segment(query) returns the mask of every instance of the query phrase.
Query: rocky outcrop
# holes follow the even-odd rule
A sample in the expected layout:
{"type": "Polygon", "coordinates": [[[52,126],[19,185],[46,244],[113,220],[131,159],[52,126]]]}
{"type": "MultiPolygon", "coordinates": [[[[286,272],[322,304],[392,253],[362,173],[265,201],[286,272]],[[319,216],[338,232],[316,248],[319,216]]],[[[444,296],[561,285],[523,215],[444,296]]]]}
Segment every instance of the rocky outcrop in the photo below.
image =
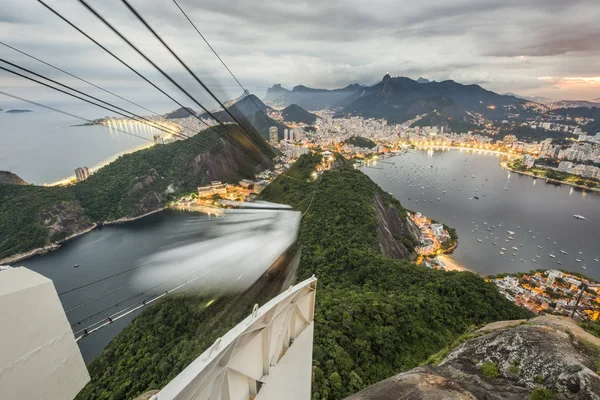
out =
{"type": "Polygon", "coordinates": [[[0,184],[4,184],[23,185],[27,185],[27,182],[25,181],[15,174],[8,171],[0,171],[0,184]]]}
{"type": "Polygon", "coordinates": [[[413,258],[414,245],[418,236],[418,231],[410,219],[405,216],[401,211],[385,202],[379,194],[376,194],[373,203],[378,221],[378,235],[381,252],[388,257],[396,259],[409,259],[413,258]]]}
{"type": "Polygon", "coordinates": [[[564,317],[545,316],[526,321],[505,322],[491,324],[474,333],[476,337],[458,346],[438,365],[426,365],[398,375],[371,386],[348,398],[353,400],[432,399],[520,399],[539,398],[600,400],[600,377],[597,373],[600,368],[600,340],[582,330],[571,320],[564,317]]]}
{"type": "Polygon", "coordinates": [[[87,215],[81,205],[75,201],[63,201],[56,204],[51,208],[44,211],[40,214],[40,222],[49,232],[49,242],[55,242],[60,241],[69,237],[92,229],[95,225],[87,215]]]}

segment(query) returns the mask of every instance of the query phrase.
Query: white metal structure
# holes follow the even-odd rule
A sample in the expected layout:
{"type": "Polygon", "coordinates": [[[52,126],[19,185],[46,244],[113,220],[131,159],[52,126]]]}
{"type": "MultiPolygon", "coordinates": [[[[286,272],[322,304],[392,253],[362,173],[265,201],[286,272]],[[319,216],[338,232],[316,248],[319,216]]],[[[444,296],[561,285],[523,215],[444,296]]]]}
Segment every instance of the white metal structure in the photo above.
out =
{"type": "Polygon", "coordinates": [[[52,281],[37,273],[23,267],[0,270],[0,337],[2,341],[0,353],[0,399],[59,399],[64,400],[73,399],[90,379],[87,370],[58,296],[52,281]]]}
{"type": "Polygon", "coordinates": [[[156,395],[151,399],[158,400],[271,400],[279,399],[292,400],[309,400],[311,395],[311,374],[314,308],[315,300],[316,278],[313,276],[282,293],[261,307],[255,306],[253,313],[218,340],[156,395]]]}

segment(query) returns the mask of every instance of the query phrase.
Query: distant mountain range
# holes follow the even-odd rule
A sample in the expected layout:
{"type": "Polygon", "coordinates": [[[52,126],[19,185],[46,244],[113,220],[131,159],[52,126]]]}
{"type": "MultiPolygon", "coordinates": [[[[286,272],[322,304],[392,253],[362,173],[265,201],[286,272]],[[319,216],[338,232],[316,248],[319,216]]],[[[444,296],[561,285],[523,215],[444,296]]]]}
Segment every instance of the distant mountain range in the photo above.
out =
{"type": "Polygon", "coordinates": [[[504,93],[501,95],[512,96],[526,100],[527,100],[542,104],[547,104],[553,102],[553,100],[549,98],[541,96],[525,96],[516,94],[511,92],[506,92],[508,93],[504,93]]]}
{"type": "Polygon", "coordinates": [[[289,122],[302,123],[310,125],[314,124],[317,120],[318,116],[307,111],[298,105],[297,104],[293,104],[282,110],[282,114],[284,121],[289,122]]]}
{"type": "Polygon", "coordinates": [[[167,119],[173,119],[186,118],[192,115],[196,115],[196,112],[191,108],[187,107],[185,108],[180,108],[166,114],[163,116],[167,119]]]}
{"type": "Polygon", "coordinates": [[[326,108],[337,109],[336,117],[349,116],[361,116],[367,118],[384,118],[390,123],[401,123],[420,115],[437,111],[446,118],[466,122],[471,119],[467,112],[477,112],[490,119],[506,119],[509,114],[527,114],[529,110],[523,105],[528,101],[512,95],[501,95],[484,89],[477,85],[465,85],[449,80],[440,82],[432,81],[421,77],[416,81],[406,77],[392,77],[388,74],[378,83],[369,87],[353,84],[341,89],[330,90],[309,88],[305,86],[297,86],[291,91],[277,84],[267,90],[266,100],[285,105],[297,104],[309,110],[326,108]]]}
{"type": "Polygon", "coordinates": [[[330,108],[339,107],[347,99],[352,95],[364,89],[366,87],[356,84],[350,85],[344,88],[331,90],[325,89],[317,89],[311,88],[301,85],[294,87],[291,91],[282,87],[280,84],[277,84],[267,90],[265,101],[267,101],[287,106],[295,104],[307,110],[320,110],[326,108],[330,108]]]}
{"type": "Polygon", "coordinates": [[[490,119],[504,119],[511,113],[521,113],[527,111],[523,105],[527,101],[511,96],[504,96],[484,89],[477,85],[464,85],[450,80],[423,84],[406,77],[399,77],[393,78],[387,74],[378,85],[369,88],[365,88],[345,100],[345,104],[336,116],[351,115],[359,115],[366,118],[384,118],[390,123],[400,123],[413,118],[418,115],[437,111],[459,121],[468,121],[470,118],[466,111],[479,113],[490,119]]]}
{"type": "Polygon", "coordinates": [[[552,109],[565,108],[572,108],[585,107],[589,108],[596,107],[600,107],[600,102],[583,100],[563,100],[549,103],[545,105],[552,109]]]}

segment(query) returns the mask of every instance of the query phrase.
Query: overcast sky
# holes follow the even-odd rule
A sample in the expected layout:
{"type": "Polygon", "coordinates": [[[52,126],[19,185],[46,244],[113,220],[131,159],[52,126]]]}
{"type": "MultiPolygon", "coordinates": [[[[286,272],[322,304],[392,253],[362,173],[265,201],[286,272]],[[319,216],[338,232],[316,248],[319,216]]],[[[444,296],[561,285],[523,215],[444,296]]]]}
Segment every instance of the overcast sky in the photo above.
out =
{"type": "MultiPolygon", "coordinates": [[[[490,90],[563,99],[600,99],[600,0],[423,0],[419,1],[365,0],[177,0],[245,86],[262,98],[267,87],[278,82],[289,88],[301,84],[313,87],[334,88],[352,83],[373,84],[386,73],[439,80],[451,79],[463,83],[476,83],[490,90]]],[[[159,93],[34,0],[0,0],[0,40],[127,97],[162,108],[175,108],[159,93]]],[[[129,0],[201,78],[206,80],[220,97],[229,98],[239,95],[241,91],[171,0],[129,0]]],[[[200,102],[207,101],[202,91],[131,14],[120,0],[87,0],[103,15],[154,60],[185,85],[200,102]]],[[[76,0],[45,0],[88,33],[185,104],[198,108],[191,100],[179,93],[76,0]]],[[[45,101],[62,101],[65,97],[0,71],[0,87],[11,93],[45,101]]],[[[92,92],[87,86],[0,45],[0,57],[92,92]]]]}

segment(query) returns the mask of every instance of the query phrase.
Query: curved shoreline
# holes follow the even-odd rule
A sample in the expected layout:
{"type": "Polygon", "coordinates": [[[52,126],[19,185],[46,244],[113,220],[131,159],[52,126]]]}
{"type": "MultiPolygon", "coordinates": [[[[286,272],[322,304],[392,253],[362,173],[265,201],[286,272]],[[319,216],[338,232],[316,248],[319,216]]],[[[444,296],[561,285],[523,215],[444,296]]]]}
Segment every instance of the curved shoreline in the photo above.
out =
{"type": "Polygon", "coordinates": [[[522,171],[518,171],[511,168],[507,166],[507,161],[505,161],[500,163],[500,166],[504,169],[508,171],[527,176],[537,179],[542,179],[548,182],[562,184],[586,190],[592,192],[600,192],[600,188],[591,188],[584,186],[568,182],[558,180],[545,177],[537,176],[533,174],[522,171]]]}
{"type": "Polygon", "coordinates": [[[34,256],[41,255],[54,251],[58,249],[68,242],[76,238],[84,235],[92,231],[97,228],[104,226],[116,225],[141,219],[150,215],[163,211],[170,207],[163,207],[135,217],[124,217],[116,220],[99,223],[94,223],[92,227],[79,232],[77,232],[57,242],[39,248],[33,249],[27,252],[14,254],[14,255],[0,259],[0,265],[17,263],[34,256]]]}

